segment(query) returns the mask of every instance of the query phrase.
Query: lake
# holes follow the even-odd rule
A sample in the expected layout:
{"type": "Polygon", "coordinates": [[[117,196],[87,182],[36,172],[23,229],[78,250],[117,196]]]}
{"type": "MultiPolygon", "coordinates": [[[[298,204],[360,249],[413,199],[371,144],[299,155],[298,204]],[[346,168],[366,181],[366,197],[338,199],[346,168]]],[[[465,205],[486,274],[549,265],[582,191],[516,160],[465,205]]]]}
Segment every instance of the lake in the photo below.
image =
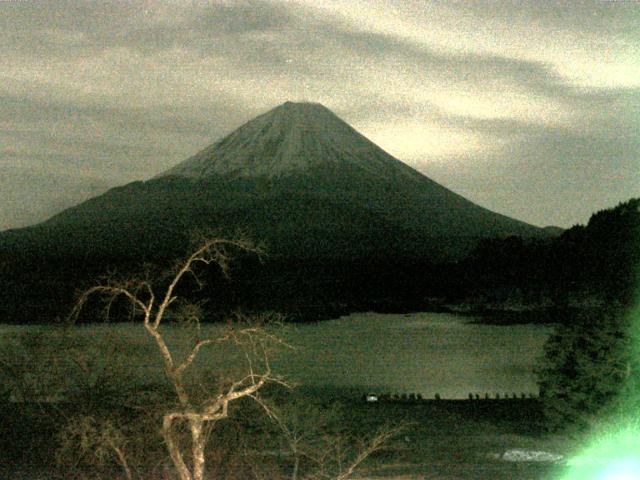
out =
{"type": "Polygon", "coordinates": [[[533,368],[537,358],[542,355],[545,342],[552,330],[551,326],[530,324],[501,326],[475,323],[473,317],[441,313],[388,314],[357,313],[335,320],[298,326],[288,335],[290,342],[298,347],[294,354],[288,353],[285,360],[274,360],[274,367],[309,386],[353,387],[380,393],[420,393],[426,398],[433,398],[437,392],[444,398],[467,398],[469,392],[483,394],[488,391],[492,397],[497,393],[538,394],[533,368]]]}
{"type": "MultiPolygon", "coordinates": [[[[356,313],[339,319],[310,324],[291,325],[284,330],[284,337],[296,350],[273,356],[271,363],[275,372],[307,387],[318,388],[352,389],[380,393],[420,393],[425,398],[433,398],[437,392],[443,398],[467,398],[469,392],[484,394],[538,394],[533,368],[537,358],[542,355],[543,345],[553,328],[535,323],[503,326],[474,323],[474,317],[441,313],[387,314],[356,313]]],[[[117,343],[115,353],[124,355],[127,371],[143,384],[163,377],[157,349],[141,324],[97,324],[74,327],[73,334],[83,347],[85,357],[95,359],[97,366],[108,349],[104,340],[110,338],[117,343]]],[[[210,369],[228,368],[234,355],[219,349],[202,350],[198,364],[210,369]]],[[[163,329],[168,340],[180,353],[176,358],[182,357],[193,342],[189,333],[180,327],[167,324],[163,329]]],[[[17,333],[50,330],[55,327],[6,325],[0,327],[0,332],[7,341],[17,333]]],[[[202,325],[202,336],[215,335],[219,325],[202,325]]],[[[35,360],[47,363],[43,357],[35,360]]]]}

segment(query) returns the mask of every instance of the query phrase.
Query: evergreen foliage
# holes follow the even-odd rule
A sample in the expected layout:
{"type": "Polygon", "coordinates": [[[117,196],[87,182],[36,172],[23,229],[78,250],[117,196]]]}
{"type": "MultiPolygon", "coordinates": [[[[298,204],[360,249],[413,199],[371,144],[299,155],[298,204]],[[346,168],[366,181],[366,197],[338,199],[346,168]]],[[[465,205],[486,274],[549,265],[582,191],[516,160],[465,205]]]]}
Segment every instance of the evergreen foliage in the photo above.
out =
{"type": "Polygon", "coordinates": [[[537,371],[548,426],[553,429],[569,425],[579,428],[591,426],[609,414],[624,415],[640,406],[640,359],[638,355],[638,320],[631,306],[634,300],[640,264],[640,199],[633,199],[614,208],[595,213],[587,225],[573,227],[555,241],[551,251],[559,260],[560,267],[549,283],[566,298],[579,293],[583,298],[598,296],[605,306],[597,309],[582,309],[558,327],[545,346],[544,356],[537,371]]]}
{"type": "Polygon", "coordinates": [[[559,325],[545,345],[544,356],[537,370],[540,389],[547,426],[553,430],[569,426],[580,429],[594,425],[600,416],[612,411],[617,404],[627,381],[633,376],[638,376],[639,372],[632,364],[631,347],[626,318],[622,312],[613,310],[593,310],[581,312],[571,323],[559,325]]]}
{"type": "Polygon", "coordinates": [[[579,225],[572,227],[556,238],[524,242],[518,237],[481,241],[468,257],[457,264],[463,283],[459,291],[468,298],[484,306],[508,302],[527,305],[551,306],[564,309],[568,307],[583,308],[593,306],[630,306],[633,300],[640,263],[640,199],[632,199],[617,206],[593,214],[587,225],[579,225]]]}

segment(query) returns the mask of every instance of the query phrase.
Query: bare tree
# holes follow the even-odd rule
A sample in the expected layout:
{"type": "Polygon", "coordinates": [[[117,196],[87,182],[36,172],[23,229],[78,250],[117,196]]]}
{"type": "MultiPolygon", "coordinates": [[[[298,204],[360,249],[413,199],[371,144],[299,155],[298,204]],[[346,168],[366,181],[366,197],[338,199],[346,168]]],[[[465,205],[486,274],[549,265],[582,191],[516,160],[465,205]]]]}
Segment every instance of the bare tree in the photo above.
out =
{"type": "Polygon", "coordinates": [[[161,433],[172,462],[181,480],[203,480],[205,473],[205,446],[211,425],[228,417],[230,403],[245,397],[257,399],[258,391],[269,382],[283,382],[272,372],[269,361],[269,353],[274,345],[284,345],[282,341],[260,322],[229,322],[217,332],[215,336],[201,338],[200,320],[203,310],[194,304],[182,304],[182,311],[185,317],[197,327],[193,344],[184,355],[180,355],[167,343],[166,334],[161,327],[171,307],[180,303],[177,289],[189,274],[199,285],[201,283],[196,270],[197,266],[217,265],[224,275],[228,274],[230,258],[229,250],[233,249],[260,255],[263,251],[246,238],[225,239],[216,238],[201,238],[191,254],[176,265],[160,290],[148,276],[141,279],[116,280],[109,277],[101,284],[84,291],[80,296],[70,316],[71,320],[75,321],[89,298],[95,295],[106,296],[108,309],[117,298],[124,297],[129,301],[133,309],[142,315],[144,328],[156,344],[167,377],[177,398],[177,405],[163,413],[161,433]],[[197,395],[189,387],[186,374],[206,347],[221,346],[226,341],[243,351],[246,363],[246,372],[238,378],[231,380],[214,392],[197,395]],[[186,445],[177,425],[187,427],[190,438],[186,445]]]}
{"type": "Polygon", "coordinates": [[[272,417],[284,438],[293,462],[290,480],[346,480],[353,477],[365,461],[374,453],[389,446],[389,442],[407,429],[409,425],[383,426],[371,437],[357,439],[346,433],[340,425],[344,422],[344,415],[334,404],[330,407],[314,405],[307,401],[294,401],[274,408],[272,417]],[[304,460],[305,466],[301,467],[304,460]]]}
{"type": "Polygon", "coordinates": [[[354,445],[348,440],[340,438],[334,439],[333,447],[322,451],[315,459],[318,466],[317,470],[306,477],[309,480],[345,480],[350,479],[368,458],[377,451],[387,448],[390,441],[405,431],[406,427],[403,424],[398,426],[387,426],[380,428],[372,438],[360,440],[354,445]]]}
{"type": "Polygon", "coordinates": [[[82,416],[67,424],[66,428],[60,432],[60,440],[62,444],[57,453],[59,463],[68,463],[71,457],[76,457],[72,462],[75,466],[85,457],[91,457],[91,460],[99,465],[103,464],[108,457],[113,457],[123,470],[126,480],[133,480],[133,474],[125,452],[126,440],[120,429],[110,420],[100,421],[91,416],[82,416]]]}

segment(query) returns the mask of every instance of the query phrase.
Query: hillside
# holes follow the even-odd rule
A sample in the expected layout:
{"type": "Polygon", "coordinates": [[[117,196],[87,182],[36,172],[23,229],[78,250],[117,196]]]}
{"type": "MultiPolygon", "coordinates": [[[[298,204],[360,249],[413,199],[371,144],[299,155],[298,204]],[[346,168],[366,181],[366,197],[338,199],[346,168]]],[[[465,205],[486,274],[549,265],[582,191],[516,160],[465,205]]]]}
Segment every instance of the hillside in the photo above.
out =
{"type": "Polygon", "coordinates": [[[640,269],[640,199],[634,198],[613,207],[594,213],[586,225],[577,225],[548,240],[525,243],[517,237],[481,241],[468,257],[457,264],[458,276],[464,278],[459,289],[460,295],[457,299],[476,303],[477,308],[494,308],[507,305],[513,308],[551,307],[560,309],[573,308],[630,307],[637,298],[640,269]]]}
{"type": "Polygon", "coordinates": [[[90,230],[92,244],[112,243],[110,233],[126,226],[126,230],[117,234],[125,247],[133,233],[138,244],[158,229],[180,236],[182,232],[196,227],[243,228],[256,237],[266,240],[271,250],[291,252],[290,248],[300,244],[302,252],[327,253],[327,245],[316,244],[319,234],[335,246],[328,249],[341,256],[354,254],[353,248],[377,248],[389,242],[397,248],[406,243],[408,251],[413,251],[416,240],[429,252],[447,252],[453,255],[459,254],[454,246],[444,246],[442,240],[467,237],[496,237],[516,234],[528,236],[545,235],[543,230],[495,213],[476,205],[433,181],[386,153],[321,105],[288,102],[252,120],[199,153],[148,181],[129,184],[65,211],[36,228],[90,230]]]}
{"type": "MultiPolygon", "coordinates": [[[[352,264],[357,271],[367,271],[369,280],[359,277],[359,283],[382,277],[388,278],[387,291],[404,291],[406,279],[396,285],[388,270],[391,265],[402,278],[402,267],[461,258],[479,239],[518,235],[527,237],[547,236],[541,229],[482,208],[433,181],[389,155],[321,105],[288,102],[252,120],[185,161],[147,181],[130,183],[68,209],[37,226],[0,233],[0,255],[7,259],[17,290],[33,296],[51,295],[67,304],[72,282],[87,281],[106,267],[129,270],[146,261],[166,263],[183,252],[194,229],[214,230],[226,236],[240,228],[267,245],[270,266],[286,282],[293,277],[287,266],[295,265],[295,278],[303,265],[332,265],[327,272],[309,271],[308,284],[326,283],[325,275],[342,276],[333,280],[339,285],[346,277],[341,265],[352,264]],[[33,268],[42,273],[33,279],[33,268]]],[[[30,304],[42,303],[39,297],[30,304]]]]}

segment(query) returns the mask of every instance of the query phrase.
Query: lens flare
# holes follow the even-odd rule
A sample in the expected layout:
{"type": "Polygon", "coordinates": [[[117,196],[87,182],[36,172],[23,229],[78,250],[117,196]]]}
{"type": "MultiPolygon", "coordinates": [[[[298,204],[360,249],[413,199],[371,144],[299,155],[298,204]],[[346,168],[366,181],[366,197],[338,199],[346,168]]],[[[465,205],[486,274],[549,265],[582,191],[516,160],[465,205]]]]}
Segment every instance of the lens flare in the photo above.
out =
{"type": "Polygon", "coordinates": [[[596,477],[599,480],[634,480],[640,479],[640,463],[635,460],[631,460],[627,459],[627,460],[616,461],[606,467],[602,473],[596,477]]]}
{"type": "Polygon", "coordinates": [[[637,371],[640,365],[640,302],[636,301],[636,306],[629,313],[628,319],[629,337],[630,341],[629,360],[627,367],[627,382],[618,401],[618,408],[615,416],[611,418],[605,431],[601,431],[593,435],[586,447],[577,455],[569,460],[559,479],[564,480],[640,480],[640,388],[637,371]]]}
{"type": "Polygon", "coordinates": [[[607,434],[592,442],[583,452],[569,460],[560,480],[623,480],[640,479],[640,425],[632,425],[624,428],[615,433],[607,434]]]}

